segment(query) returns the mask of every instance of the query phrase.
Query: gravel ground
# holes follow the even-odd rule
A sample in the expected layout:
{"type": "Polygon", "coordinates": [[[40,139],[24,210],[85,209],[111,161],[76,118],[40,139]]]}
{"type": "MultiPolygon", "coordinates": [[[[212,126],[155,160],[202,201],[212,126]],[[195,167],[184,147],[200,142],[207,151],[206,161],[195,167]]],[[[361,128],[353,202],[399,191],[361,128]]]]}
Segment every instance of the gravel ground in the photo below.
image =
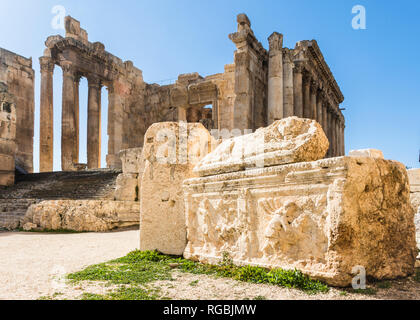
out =
{"type": "MultiPolygon", "coordinates": [[[[105,282],[95,282],[85,281],[75,285],[67,284],[64,280],[65,274],[81,270],[90,265],[107,261],[124,256],[129,252],[138,248],[138,230],[131,231],[104,233],[61,234],[40,233],[0,232],[0,299],[38,299],[45,296],[51,299],[79,299],[83,293],[105,294],[118,288],[105,282]]],[[[147,284],[147,289],[158,289],[162,298],[194,300],[199,299],[219,300],[230,299],[240,300],[245,299],[294,300],[317,299],[334,300],[343,299],[347,300],[370,299],[399,299],[420,300],[420,284],[411,278],[389,281],[391,287],[382,289],[376,287],[376,295],[356,294],[333,288],[326,294],[309,295],[299,290],[282,288],[269,285],[253,284],[209,276],[184,273],[174,270],[173,281],[157,281],[147,284]]]]}
{"type": "Polygon", "coordinates": [[[92,264],[104,262],[121,257],[138,248],[138,230],[121,232],[66,234],[10,232],[0,232],[0,299],[37,299],[41,296],[50,295],[61,290],[64,284],[63,275],[80,270],[92,264]]]}

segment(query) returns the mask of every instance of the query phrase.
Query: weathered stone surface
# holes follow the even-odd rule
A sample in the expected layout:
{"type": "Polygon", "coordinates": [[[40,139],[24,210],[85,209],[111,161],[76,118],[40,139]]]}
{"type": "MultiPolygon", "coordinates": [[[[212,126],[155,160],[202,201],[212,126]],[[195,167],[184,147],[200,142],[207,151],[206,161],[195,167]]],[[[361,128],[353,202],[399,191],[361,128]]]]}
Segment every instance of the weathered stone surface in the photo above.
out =
{"type": "MultiPolygon", "coordinates": [[[[418,249],[420,250],[420,169],[410,169],[409,171],[408,169],[408,174],[410,185],[410,191],[411,203],[416,213],[415,217],[416,233],[416,237],[418,249]]],[[[420,257],[420,251],[418,257],[419,259],[420,257]]]]}
{"type": "Polygon", "coordinates": [[[415,240],[414,213],[409,201],[409,185],[405,167],[397,162],[373,158],[340,157],[225,174],[189,179],[184,182],[188,241],[184,254],[186,258],[213,263],[222,259],[224,252],[228,253],[236,264],[247,264],[290,269],[296,268],[313,277],[338,286],[348,286],[354,276],[352,269],[356,266],[364,266],[368,277],[379,279],[389,279],[406,276],[413,273],[417,250],[415,240]]]}
{"type": "Polygon", "coordinates": [[[420,169],[412,169],[408,170],[408,173],[410,184],[411,201],[414,208],[416,212],[418,212],[420,208],[420,169]]]}
{"type": "Polygon", "coordinates": [[[373,149],[361,149],[359,150],[353,150],[349,152],[349,156],[356,157],[369,157],[373,158],[384,159],[384,156],[381,150],[373,149]]]}
{"type": "Polygon", "coordinates": [[[32,58],[28,59],[24,57],[4,49],[0,48],[0,82],[4,82],[8,88],[8,92],[14,96],[16,113],[16,158],[23,164],[23,168],[29,172],[33,172],[33,147],[34,125],[34,85],[35,73],[32,67],[32,58]]]}
{"type": "Polygon", "coordinates": [[[133,149],[129,149],[121,150],[119,154],[122,164],[122,169],[123,173],[139,174],[140,170],[141,159],[142,151],[143,148],[131,148],[133,149]]]}
{"type": "Polygon", "coordinates": [[[179,255],[183,253],[186,243],[186,234],[184,202],[182,183],[184,179],[194,176],[192,170],[196,163],[211,150],[212,138],[202,124],[196,123],[192,124],[168,122],[153,124],[147,131],[145,137],[145,144],[143,149],[144,169],[141,185],[140,198],[141,207],[140,224],[140,250],[158,250],[163,253],[179,255]]]}
{"type": "Polygon", "coordinates": [[[114,199],[118,201],[139,201],[139,195],[138,176],[137,174],[127,173],[123,173],[117,177],[115,193],[114,194],[114,199]]]}
{"type": "Polygon", "coordinates": [[[14,182],[15,171],[16,139],[16,118],[15,97],[9,93],[6,85],[0,82],[0,186],[11,186],[14,182]]]}
{"type": "Polygon", "coordinates": [[[36,229],[63,230],[98,232],[108,231],[117,228],[135,226],[139,224],[139,204],[134,202],[124,201],[90,200],[55,200],[51,201],[45,201],[30,206],[23,220],[22,224],[28,228],[33,229],[29,223],[36,225],[36,229]]]}
{"type": "Polygon", "coordinates": [[[322,159],[325,155],[328,149],[328,140],[319,124],[313,120],[294,117],[288,118],[276,121],[268,127],[259,129],[254,133],[225,140],[217,147],[215,151],[204,157],[193,171],[201,176],[205,176],[229,172],[233,172],[258,167],[267,167],[276,165],[315,160],[322,159]]]}

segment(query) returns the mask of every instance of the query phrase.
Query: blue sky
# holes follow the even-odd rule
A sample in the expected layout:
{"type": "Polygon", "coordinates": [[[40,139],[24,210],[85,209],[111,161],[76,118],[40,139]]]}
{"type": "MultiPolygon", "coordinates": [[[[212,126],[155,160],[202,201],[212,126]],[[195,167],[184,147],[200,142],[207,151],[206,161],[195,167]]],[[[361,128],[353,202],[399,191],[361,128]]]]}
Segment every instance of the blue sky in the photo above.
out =
{"type": "MultiPolygon", "coordinates": [[[[419,43],[420,25],[418,17],[420,10],[420,1],[342,0],[255,1],[233,0],[193,1],[189,0],[119,1],[73,0],[61,1],[1,0],[0,23],[0,46],[24,56],[33,57],[33,66],[36,72],[35,102],[36,106],[34,164],[38,169],[39,147],[39,94],[40,80],[38,59],[43,53],[45,39],[52,34],[64,34],[64,30],[54,30],[51,25],[54,15],[51,11],[54,6],[63,5],[67,13],[81,21],[81,26],[88,31],[90,41],[99,41],[105,44],[106,50],[125,60],[132,60],[143,72],[145,81],[150,82],[176,78],[181,73],[198,72],[203,76],[223,71],[224,65],[233,62],[234,45],[228,38],[228,34],[236,30],[236,14],[244,12],[250,17],[255,35],[267,49],[267,37],[274,31],[284,34],[285,47],[293,47],[297,41],[316,39],[345,97],[343,105],[347,124],[346,133],[346,152],[352,149],[369,148],[382,149],[386,158],[400,161],[411,167],[419,167],[418,156],[420,145],[420,80],[419,43]],[[354,30],[351,23],[354,16],[351,9],[356,5],[365,5],[367,30],[354,30]]],[[[61,82],[61,69],[56,67],[54,77],[55,138],[54,169],[60,170],[61,82]]],[[[83,79],[80,92],[81,118],[80,161],[86,161],[86,129],[87,83],[83,79]]],[[[106,143],[106,125],[102,126],[102,164],[105,165],[106,143]]],[[[102,119],[106,124],[107,94],[103,89],[103,110],[102,119]]]]}

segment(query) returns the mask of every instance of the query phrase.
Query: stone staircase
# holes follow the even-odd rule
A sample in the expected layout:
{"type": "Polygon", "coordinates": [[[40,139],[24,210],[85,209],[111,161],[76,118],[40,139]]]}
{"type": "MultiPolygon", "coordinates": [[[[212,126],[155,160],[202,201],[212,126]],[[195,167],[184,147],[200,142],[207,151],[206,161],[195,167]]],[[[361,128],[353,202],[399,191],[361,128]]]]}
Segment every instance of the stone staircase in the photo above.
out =
{"type": "Polygon", "coordinates": [[[0,228],[16,228],[20,219],[24,217],[27,210],[30,205],[46,200],[113,200],[117,177],[122,171],[103,169],[102,170],[73,172],[57,172],[20,175],[16,176],[16,181],[15,185],[6,188],[0,189],[0,228]]]}

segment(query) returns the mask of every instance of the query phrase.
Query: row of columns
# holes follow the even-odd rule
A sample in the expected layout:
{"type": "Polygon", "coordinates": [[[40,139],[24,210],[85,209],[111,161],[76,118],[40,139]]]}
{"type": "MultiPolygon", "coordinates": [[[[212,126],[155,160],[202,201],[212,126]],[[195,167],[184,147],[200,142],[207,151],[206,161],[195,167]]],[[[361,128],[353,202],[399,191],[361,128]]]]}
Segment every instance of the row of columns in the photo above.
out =
{"type": "MultiPolygon", "coordinates": [[[[76,169],[75,165],[79,163],[79,93],[80,75],[70,62],[66,61],[60,63],[63,73],[62,96],[62,121],[61,144],[61,162],[63,171],[72,171],[76,169]]],[[[50,57],[40,57],[41,73],[40,121],[40,172],[49,172],[53,171],[53,88],[53,74],[55,63],[50,57]]],[[[87,76],[89,88],[88,97],[87,160],[87,168],[92,169],[101,168],[100,158],[101,148],[101,78],[92,75],[87,76]]]]}
{"type": "Polygon", "coordinates": [[[283,49],[283,35],[274,32],[269,38],[269,60],[268,83],[268,106],[267,119],[268,125],[277,120],[292,116],[313,119],[320,123],[330,142],[330,147],[326,157],[342,156],[345,154],[344,137],[344,118],[339,110],[339,105],[332,102],[323,88],[321,83],[306,70],[303,62],[296,61],[292,63],[289,53],[289,49],[283,49]]]}

